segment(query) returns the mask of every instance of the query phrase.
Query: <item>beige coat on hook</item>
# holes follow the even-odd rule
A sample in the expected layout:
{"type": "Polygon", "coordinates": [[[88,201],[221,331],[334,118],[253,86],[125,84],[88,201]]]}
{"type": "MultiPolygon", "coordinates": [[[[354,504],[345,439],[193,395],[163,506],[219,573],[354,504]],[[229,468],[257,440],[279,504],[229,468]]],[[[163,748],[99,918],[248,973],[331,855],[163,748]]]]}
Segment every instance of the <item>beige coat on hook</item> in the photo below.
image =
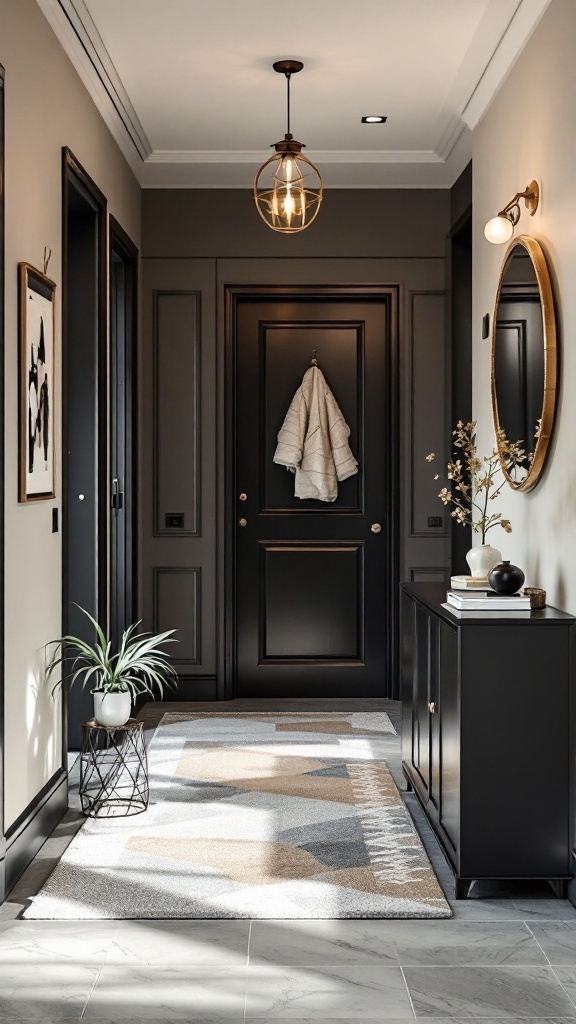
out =
{"type": "Polygon", "coordinates": [[[274,462],[287,468],[295,474],[295,496],[302,499],[313,498],[329,502],[336,500],[338,489],[337,484],[358,472],[358,464],[351,451],[348,442],[350,431],[320,369],[315,365],[306,371],[301,384],[294,396],[282,427],[277,437],[278,443],[274,456],[274,462]]]}

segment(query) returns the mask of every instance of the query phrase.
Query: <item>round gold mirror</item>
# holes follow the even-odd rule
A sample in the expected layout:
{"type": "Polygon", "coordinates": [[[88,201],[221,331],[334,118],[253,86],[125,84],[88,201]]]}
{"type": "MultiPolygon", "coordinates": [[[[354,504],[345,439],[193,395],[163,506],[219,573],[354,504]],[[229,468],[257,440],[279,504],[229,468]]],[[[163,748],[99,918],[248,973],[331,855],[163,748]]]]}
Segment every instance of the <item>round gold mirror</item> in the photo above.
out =
{"type": "Polygon", "coordinates": [[[491,368],[492,402],[495,431],[510,442],[521,441],[527,458],[511,468],[501,456],[503,472],[508,482],[514,489],[527,491],[536,484],[544,465],[553,426],[556,402],[557,362],[556,325],[552,290],[545,256],[538,242],[527,236],[520,236],[512,240],[505,254],[499,280],[493,322],[491,368]]]}

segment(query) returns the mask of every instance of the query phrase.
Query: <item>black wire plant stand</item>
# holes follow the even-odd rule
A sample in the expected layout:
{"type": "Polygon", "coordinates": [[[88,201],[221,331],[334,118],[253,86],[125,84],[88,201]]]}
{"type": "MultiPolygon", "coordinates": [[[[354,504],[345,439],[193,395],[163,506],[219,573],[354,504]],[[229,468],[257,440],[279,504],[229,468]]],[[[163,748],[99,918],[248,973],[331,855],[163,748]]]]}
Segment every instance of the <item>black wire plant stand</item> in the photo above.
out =
{"type": "Polygon", "coordinates": [[[147,810],[149,799],[149,786],[147,756],[144,737],[144,723],[130,718],[125,725],[118,727],[106,727],[93,720],[82,723],[83,740],[80,761],[80,796],[83,815],[91,817],[116,817],[136,815],[147,810]]]}

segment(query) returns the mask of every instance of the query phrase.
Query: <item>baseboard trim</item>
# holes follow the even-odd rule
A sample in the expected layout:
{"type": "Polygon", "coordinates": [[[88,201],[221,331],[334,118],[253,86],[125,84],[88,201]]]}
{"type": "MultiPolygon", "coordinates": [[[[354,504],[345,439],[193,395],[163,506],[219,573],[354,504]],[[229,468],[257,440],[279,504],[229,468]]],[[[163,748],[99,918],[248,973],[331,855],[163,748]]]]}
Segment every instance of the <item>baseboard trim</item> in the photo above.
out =
{"type": "Polygon", "coordinates": [[[217,680],[215,676],[180,676],[177,687],[174,691],[165,691],[165,699],[172,701],[218,701],[217,680]]]}
{"type": "MultiPolygon", "coordinates": [[[[165,689],[162,699],[166,702],[183,701],[189,702],[198,701],[215,701],[219,700],[217,678],[214,676],[179,676],[178,683],[175,689],[165,689]]],[[[144,705],[150,702],[150,696],[142,693],[135,703],[135,713],[139,712],[144,705]]]]}
{"type": "Polygon", "coordinates": [[[0,892],[0,902],[2,902],[50,835],[67,810],[68,802],[67,772],[60,768],[6,832],[6,850],[4,892],[0,892]]]}

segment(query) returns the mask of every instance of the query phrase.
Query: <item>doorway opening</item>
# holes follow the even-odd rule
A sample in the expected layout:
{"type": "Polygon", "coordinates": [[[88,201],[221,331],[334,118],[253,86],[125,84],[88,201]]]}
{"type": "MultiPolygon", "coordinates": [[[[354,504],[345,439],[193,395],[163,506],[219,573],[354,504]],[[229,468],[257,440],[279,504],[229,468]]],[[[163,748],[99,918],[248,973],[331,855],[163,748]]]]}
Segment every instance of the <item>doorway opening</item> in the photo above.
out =
{"type": "MultiPolygon", "coordinates": [[[[451,417],[449,432],[458,421],[470,422],[472,418],[472,209],[470,205],[455,224],[448,236],[448,257],[450,300],[450,321],[451,327],[448,350],[451,356],[451,417]]],[[[451,523],[451,560],[452,572],[456,574],[466,574],[470,571],[465,556],[472,544],[470,526],[461,526],[452,518],[451,523]]]]}
{"type": "Polygon", "coordinates": [[[135,477],[136,453],[135,409],[138,250],[129,237],[115,219],[111,217],[109,246],[110,376],[110,481],[111,505],[109,537],[110,561],[110,602],[109,613],[110,635],[113,647],[117,649],[123,632],[135,619],[136,567],[135,561],[136,541],[136,490],[135,477]]]}
{"type": "MultiPolygon", "coordinates": [[[[63,486],[62,545],[62,633],[75,635],[91,643],[93,639],[91,626],[78,607],[83,608],[101,623],[107,623],[107,527],[108,515],[107,502],[106,285],[106,198],[67,147],[63,152],[62,380],[63,486]]],[[[91,694],[76,686],[69,691],[63,735],[69,749],[78,749],[81,744],[81,722],[92,716],[91,694]]]]}

